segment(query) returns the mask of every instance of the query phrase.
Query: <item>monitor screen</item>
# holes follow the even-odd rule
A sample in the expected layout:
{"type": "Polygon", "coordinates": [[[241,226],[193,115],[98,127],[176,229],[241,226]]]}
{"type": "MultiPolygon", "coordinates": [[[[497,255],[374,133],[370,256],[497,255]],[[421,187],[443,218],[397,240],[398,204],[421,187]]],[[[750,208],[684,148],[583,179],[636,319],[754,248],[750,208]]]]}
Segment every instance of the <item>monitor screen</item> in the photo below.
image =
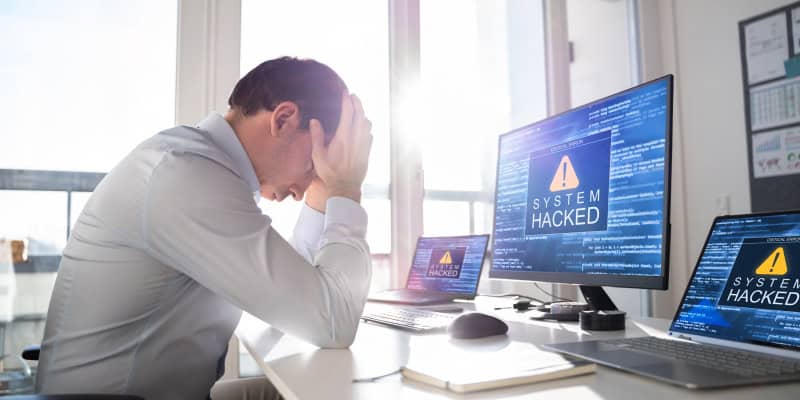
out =
{"type": "Polygon", "coordinates": [[[764,344],[800,349],[800,241],[800,212],[718,218],[713,226],[692,278],[671,326],[671,331],[754,344],[764,344]]]}
{"type": "Polygon", "coordinates": [[[474,235],[472,236],[446,237],[421,237],[418,242],[407,284],[407,289],[433,291],[473,295],[476,291],[490,235],[474,235]]]}
{"type": "Polygon", "coordinates": [[[672,76],[661,78],[502,135],[499,139],[491,277],[582,284],[665,289],[667,280],[671,124],[672,76]]]}

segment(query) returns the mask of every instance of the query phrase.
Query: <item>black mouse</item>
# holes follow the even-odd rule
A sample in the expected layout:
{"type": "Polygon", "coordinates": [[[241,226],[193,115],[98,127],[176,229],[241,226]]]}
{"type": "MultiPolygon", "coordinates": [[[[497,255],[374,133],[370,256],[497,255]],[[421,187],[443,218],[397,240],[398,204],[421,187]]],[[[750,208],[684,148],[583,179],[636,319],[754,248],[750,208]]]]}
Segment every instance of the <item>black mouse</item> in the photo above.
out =
{"type": "Polygon", "coordinates": [[[454,319],[446,329],[452,338],[461,339],[472,339],[505,334],[508,330],[507,324],[498,318],[485,314],[476,312],[472,312],[460,316],[454,319]]]}

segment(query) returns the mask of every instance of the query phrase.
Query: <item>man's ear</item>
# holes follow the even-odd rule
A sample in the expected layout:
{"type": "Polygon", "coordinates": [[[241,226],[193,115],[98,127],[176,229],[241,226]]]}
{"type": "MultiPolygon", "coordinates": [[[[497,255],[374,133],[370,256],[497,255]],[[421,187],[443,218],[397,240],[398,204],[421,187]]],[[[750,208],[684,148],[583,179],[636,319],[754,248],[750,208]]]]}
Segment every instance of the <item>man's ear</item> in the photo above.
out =
{"type": "Polygon", "coordinates": [[[300,126],[300,114],[298,106],[293,102],[289,101],[285,101],[278,104],[272,114],[272,119],[271,123],[272,127],[271,132],[273,136],[279,136],[297,130],[300,126]]]}

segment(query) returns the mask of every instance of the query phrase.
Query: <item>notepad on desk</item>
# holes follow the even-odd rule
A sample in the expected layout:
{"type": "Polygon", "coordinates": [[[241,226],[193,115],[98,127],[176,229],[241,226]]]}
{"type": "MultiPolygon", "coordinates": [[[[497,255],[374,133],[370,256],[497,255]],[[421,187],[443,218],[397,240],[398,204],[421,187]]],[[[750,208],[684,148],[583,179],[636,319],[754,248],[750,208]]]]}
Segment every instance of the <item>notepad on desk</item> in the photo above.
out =
{"type": "Polygon", "coordinates": [[[516,342],[504,338],[496,340],[461,345],[445,341],[437,345],[436,340],[414,342],[408,363],[402,370],[402,375],[406,378],[415,380],[459,393],[464,393],[553,380],[568,377],[593,373],[595,369],[595,364],[544,350],[530,343],[516,342]]]}

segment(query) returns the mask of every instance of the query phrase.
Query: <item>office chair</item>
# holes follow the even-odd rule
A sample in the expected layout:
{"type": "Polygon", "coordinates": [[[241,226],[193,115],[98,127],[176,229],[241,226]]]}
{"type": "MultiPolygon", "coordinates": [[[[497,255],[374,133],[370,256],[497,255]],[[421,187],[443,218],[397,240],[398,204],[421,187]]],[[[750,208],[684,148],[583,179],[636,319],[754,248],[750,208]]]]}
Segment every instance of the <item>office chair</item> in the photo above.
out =
{"type": "Polygon", "coordinates": [[[70,394],[68,395],[20,395],[4,396],[2,400],[143,400],[141,397],[129,395],[115,395],[99,394],[95,395],[89,394],[70,394]]]}
{"type": "MultiPolygon", "coordinates": [[[[130,395],[108,394],[65,394],[63,395],[15,395],[3,397],[3,400],[87,400],[145,400],[138,396],[130,395]]],[[[35,345],[24,348],[21,355],[23,359],[31,361],[38,361],[40,353],[40,346],[35,345]]]]}

